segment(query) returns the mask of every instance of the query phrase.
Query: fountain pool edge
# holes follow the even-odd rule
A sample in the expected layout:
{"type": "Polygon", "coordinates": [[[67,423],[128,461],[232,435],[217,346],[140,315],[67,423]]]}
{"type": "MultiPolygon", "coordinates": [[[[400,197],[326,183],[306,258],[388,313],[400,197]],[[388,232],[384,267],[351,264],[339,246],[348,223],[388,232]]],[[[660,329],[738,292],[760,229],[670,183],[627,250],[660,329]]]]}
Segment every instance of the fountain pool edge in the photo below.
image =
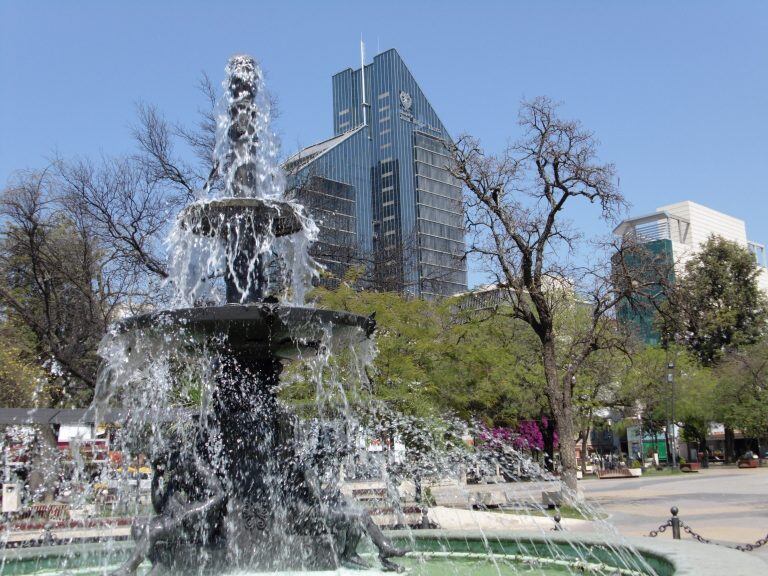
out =
{"type": "MultiPolygon", "coordinates": [[[[485,539],[507,543],[521,542],[544,546],[575,543],[596,546],[609,545],[619,547],[633,546],[641,555],[661,568],[658,576],[721,576],[726,573],[742,576],[764,574],[768,566],[762,559],[732,549],[683,540],[679,541],[632,537],[612,537],[608,538],[565,532],[553,533],[513,531],[471,531],[419,530],[411,533],[418,546],[419,541],[439,542],[444,539],[461,542],[479,542],[485,539]]],[[[89,543],[58,546],[3,550],[0,554],[0,567],[10,562],[34,558],[61,556],[72,552],[85,554],[104,551],[105,544],[89,543]]],[[[120,541],[110,544],[112,551],[127,550],[133,547],[133,541],[120,541]]],[[[407,540],[408,536],[401,531],[388,531],[387,536],[395,540],[407,540]]]]}
{"type": "MultiPolygon", "coordinates": [[[[507,542],[527,542],[544,544],[549,543],[561,544],[578,543],[586,545],[625,547],[632,546],[645,558],[655,558],[668,566],[672,571],[658,576],[721,576],[728,574],[743,576],[765,574],[768,569],[768,564],[759,558],[733,549],[684,540],[665,540],[637,537],[608,537],[579,534],[568,532],[552,532],[548,533],[524,531],[435,530],[418,530],[411,533],[416,541],[424,539],[435,540],[443,539],[454,540],[480,541],[485,540],[507,542]]],[[[390,531],[385,534],[392,539],[403,539],[403,532],[390,531]]]]}

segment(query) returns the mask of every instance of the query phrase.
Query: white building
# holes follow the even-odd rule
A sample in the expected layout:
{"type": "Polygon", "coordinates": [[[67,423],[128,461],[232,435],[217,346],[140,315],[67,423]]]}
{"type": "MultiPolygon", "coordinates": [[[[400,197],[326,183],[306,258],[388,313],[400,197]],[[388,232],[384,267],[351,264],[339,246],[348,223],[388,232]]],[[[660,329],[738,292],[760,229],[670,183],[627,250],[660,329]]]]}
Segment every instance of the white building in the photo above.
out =
{"type": "Polygon", "coordinates": [[[719,236],[747,247],[754,256],[762,271],[759,281],[761,288],[768,293],[768,262],[765,245],[748,239],[745,221],[690,201],[684,201],[657,208],[655,212],[644,216],[629,219],[622,222],[613,232],[618,235],[632,234],[641,242],[648,242],[664,240],[670,241],[676,270],[682,270],[686,261],[690,259],[711,236],[719,236]]]}

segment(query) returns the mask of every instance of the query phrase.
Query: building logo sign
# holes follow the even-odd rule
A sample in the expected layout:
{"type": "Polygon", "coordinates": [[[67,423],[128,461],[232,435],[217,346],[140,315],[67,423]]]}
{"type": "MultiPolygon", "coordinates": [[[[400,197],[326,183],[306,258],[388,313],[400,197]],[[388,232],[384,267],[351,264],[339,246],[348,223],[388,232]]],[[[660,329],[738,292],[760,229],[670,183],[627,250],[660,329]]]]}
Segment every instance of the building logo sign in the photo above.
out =
{"type": "Polygon", "coordinates": [[[399,96],[400,105],[399,114],[400,119],[411,123],[415,125],[416,129],[421,130],[426,132],[430,132],[438,137],[442,137],[442,131],[438,128],[430,125],[415,117],[412,109],[413,105],[413,101],[411,95],[407,92],[400,89],[399,96]]]}
{"type": "Polygon", "coordinates": [[[413,101],[411,95],[407,92],[403,90],[400,90],[399,95],[400,106],[399,111],[399,115],[400,119],[409,122],[414,122],[414,115],[412,111],[413,101]]]}
{"type": "Polygon", "coordinates": [[[400,103],[403,110],[410,112],[413,103],[411,95],[408,92],[401,90],[399,94],[400,103]]]}

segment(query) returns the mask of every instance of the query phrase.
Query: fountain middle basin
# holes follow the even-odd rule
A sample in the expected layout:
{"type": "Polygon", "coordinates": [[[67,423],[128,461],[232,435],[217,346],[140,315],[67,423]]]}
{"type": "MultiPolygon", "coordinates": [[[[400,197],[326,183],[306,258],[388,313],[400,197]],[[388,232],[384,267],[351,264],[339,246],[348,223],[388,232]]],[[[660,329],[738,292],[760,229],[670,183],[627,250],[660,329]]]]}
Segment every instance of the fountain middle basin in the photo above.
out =
{"type": "Polygon", "coordinates": [[[180,328],[195,334],[219,338],[224,337],[228,346],[233,349],[248,349],[255,353],[275,356],[286,359],[294,359],[305,351],[316,349],[324,338],[343,339],[351,344],[363,342],[369,338],[375,327],[373,319],[345,312],[305,307],[274,304],[257,303],[253,304],[229,304],[217,306],[169,310],[132,317],[120,323],[117,328],[119,333],[155,331],[174,331],[180,328]]]}

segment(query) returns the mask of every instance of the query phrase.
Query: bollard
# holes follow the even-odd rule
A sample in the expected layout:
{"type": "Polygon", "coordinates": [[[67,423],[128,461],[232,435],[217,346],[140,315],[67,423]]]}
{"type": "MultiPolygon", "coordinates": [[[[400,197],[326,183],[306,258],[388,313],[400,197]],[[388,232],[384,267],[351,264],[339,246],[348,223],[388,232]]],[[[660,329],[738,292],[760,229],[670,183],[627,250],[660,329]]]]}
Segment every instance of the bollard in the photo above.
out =
{"type": "Polygon", "coordinates": [[[428,510],[425,506],[421,511],[421,528],[424,529],[428,529],[430,528],[430,524],[428,516],[428,510]]]}
{"type": "Polygon", "coordinates": [[[672,513],[671,523],[673,539],[681,540],[680,525],[680,519],[678,518],[678,514],[679,510],[675,505],[670,509],[671,515],[672,513]]]}
{"type": "Polygon", "coordinates": [[[560,514],[555,514],[553,518],[555,525],[553,529],[555,531],[562,531],[564,530],[561,524],[561,518],[560,514]]]}
{"type": "Polygon", "coordinates": [[[44,526],[42,534],[40,539],[42,545],[49,546],[55,544],[55,538],[52,532],[52,525],[53,524],[49,523],[44,526]]]}

